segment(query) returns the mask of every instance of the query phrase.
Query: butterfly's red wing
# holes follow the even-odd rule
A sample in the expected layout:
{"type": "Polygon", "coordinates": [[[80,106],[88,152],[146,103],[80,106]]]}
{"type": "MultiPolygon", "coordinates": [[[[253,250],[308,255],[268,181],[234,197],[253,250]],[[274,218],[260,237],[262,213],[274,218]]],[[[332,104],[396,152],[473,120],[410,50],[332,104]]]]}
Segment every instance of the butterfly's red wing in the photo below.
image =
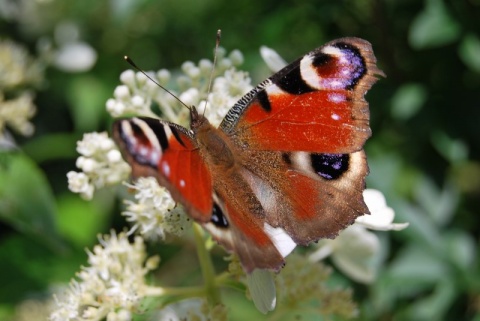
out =
{"type": "Polygon", "coordinates": [[[255,88],[238,102],[227,114],[220,127],[240,145],[259,150],[302,151],[329,153],[350,153],[361,149],[365,141],[370,135],[368,105],[364,99],[364,95],[376,79],[375,74],[384,75],[376,66],[371,46],[367,41],[356,38],[343,38],[331,42],[311,52],[287,66],[255,88]]]}
{"type": "Polygon", "coordinates": [[[161,185],[166,187],[171,193],[174,200],[184,205],[188,213],[197,221],[206,222],[210,221],[212,210],[212,182],[211,175],[200,155],[196,143],[188,130],[175,124],[151,118],[132,118],[117,120],[114,124],[113,131],[115,140],[120,147],[126,160],[131,164],[134,177],[147,176],[154,176],[161,185]]]}

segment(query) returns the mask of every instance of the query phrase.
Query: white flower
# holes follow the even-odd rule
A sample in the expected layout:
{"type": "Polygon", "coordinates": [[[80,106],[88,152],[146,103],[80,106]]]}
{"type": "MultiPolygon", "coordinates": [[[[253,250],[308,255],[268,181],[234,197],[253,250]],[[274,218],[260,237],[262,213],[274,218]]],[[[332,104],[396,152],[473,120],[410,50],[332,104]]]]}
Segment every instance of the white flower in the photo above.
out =
{"type": "Polygon", "coordinates": [[[358,282],[368,284],[375,280],[377,271],[380,252],[380,245],[378,237],[373,233],[367,230],[366,227],[373,229],[385,231],[388,230],[399,230],[407,227],[409,223],[392,223],[394,217],[394,213],[392,209],[386,205],[385,199],[382,193],[376,190],[366,189],[363,194],[365,202],[372,214],[363,216],[358,218],[355,224],[342,231],[336,239],[330,240],[321,240],[318,245],[318,249],[310,255],[310,260],[314,262],[321,260],[330,255],[336,266],[344,273],[352,279],[358,282]]]}
{"type": "Polygon", "coordinates": [[[33,134],[34,128],[33,124],[29,120],[33,117],[36,112],[36,107],[33,103],[33,94],[24,91],[20,96],[5,101],[3,94],[0,90],[0,137],[3,136],[3,131],[7,125],[17,132],[25,136],[29,136],[33,134]]]}
{"type": "Polygon", "coordinates": [[[93,132],[84,134],[83,139],[77,143],[77,152],[81,153],[76,162],[76,166],[83,171],[80,173],[72,171],[67,174],[69,185],[69,189],[73,192],[78,193],[85,199],[92,199],[95,189],[120,183],[127,178],[131,170],[129,165],[122,159],[121,155],[113,141],[108,136],[107,132],[99,133],[93,132]]]}
{"type": "Polygon", "coordinates": [[[134,244],[130,243],[125,233],[116,234],[113,232],[109,235],[99,238],[100,245],[95,246],[92,252],[88,252],[88,257],[89,266],[83,268],[78,274],[78,280],[71,283],[70,288],[62,295],[56,298],[57,308],[50,316],[50,320],[54,321],[85,320],[100,320],[105,318],[109,320],[131,320],[133,312],[137,312],[141,299],[149,294],[151,289],[145,282],[145,275],[156,267],[159,261],[158,257],[147,258],[143,239],[139,236],[135,237],[134,244]]]}
{"type": "MultiPolygon", "coordinates": [[[[252,89],[251,80],[247,72],[239,71],[234,68],[232,68],[225,71],[224,75],[219,77],[215,78],[211,93],[208,97],[208,102],[205,114],[212,125],[217,126],[219,125],[231,107],[242,97],[252,89]]],[[[199,111],[202,113],[205,107],[205,102],[199,103],[199,111]]]]}
{"type": "Polygon", "coordinates": [[[136,191],[135,197],[136,202],[126,200],[127,208],[122,214],[127,217],[127,221],[132,222],[133,225],[130,232],[137,231],[146,238],[151,239],[165,239],[166,234],[182,235],[191,223],[189,218],[180,207],[176,207],[175,203],[166,189],[159,186],[154,177],[141,177],[132,185],[128,184],[128,186],[136,191]]]}
{"type": "Polygon", "coordinates": [[[7,129],[8,128],[23,136],[28,136],[32,135],[34,131],[34,127],[30,120],[36,114],[36,107],[33,101],[34,95],[31,91],[24,89],[31,86],[35,86],[39,84],[43,78],[43,66],[37,61],[31,58],[25,48],[9,40],[0,40],[0,146],[10,148],[15,145],[13,138],[7,129]]]}
{"type": "Polygon", "coordinates": [[[88,177],[86,174],[79,172],[71,171],[67,173],[68,183],[68,187],[72,192],[81,194],[82,197],[86,199],[90,199],[93,197],[94,187],[90,182],[88,177]]]}
{"type": "Polygon", "coordinates": [[[388,230],[394,230],[398,231],[408,227],[409,223],[392,223],[394,219],[395,214],[392,208],[388,207],[384,195],[380,191],[372,189],[366,189],[363,194],[364,196],[364,200],[371,213],[370,215],[365,215],[357,218],[356,223],[360,224],[368,228],[375,230],[387,231],[388,230]]]}
{"type": "Polygon", "coordinates": [[[67,72],[82,72],[90,70],[94,65],[97,59],[97,54],[95,50],[88,44],[84,42],[76,41],[78,42],[73,42],[62,45],[55,53],[54,64],[57,68],[67,72]]]}
{"type": "Polygon", "coordinates": [[[187,106],[196,106],[201,114],[205,108],[205,101],[208,101],[206,115],[212,124],[218,125],[229,109],[245,94],[251,89],[251,80],[247,72],[239,71],[234,68],[244,62],[242,52],[236,50],[232,51],[227,58],[224,48],[218,48],[217,57],[218,62],[214,72],[213,86],[209,94],[208,87],[212,73],[213,63],[207,59],[202,59],[196,64],[190,61],[183,63],[181,67],[182,73],[173,77],[168,70],[162,69],[155,73],[149,72],[149,76],[155,81],[169,90],[171,94],[146,78],[142,73],[129,70],[122,73],[120,77],[122,84],[115,89],[113,98],[109,99],[106,104],[107,111],[114,117],[118,117],[128,114],[135,114],[140,116],[159,117],[151,111],[152,104],[158,105],[161,113],[160,117],[184,126],[188,126],[189,116],[189,110],[176,99],[172,94],[187,106]],[[177,85],[175,89],[170,88],[172,83],[177,85]]]}
{"type": "Polygon", "coordinates": [[[39,84],[43,78],[43,66],[37,61],[30,57],[27,50],[23,46],[19,45],[12,41],[8,40],[0,40],[0,91],[5,92],[5,90],[15,89],[21,86],[27,86],[39,84]]]}
{"type": "Polygon", "coordinates": [[[272,72],[277,72],[281,69],[287,65],[287,63],[276,51],[271,48],[265,46],[261,46],[260,51],[260,53],[264,61],[272,72]]]}
{"type": "Polygon", "coordinates": [[[97,58],[97,54],[94,48],[87,43],[80,40],[80,31],[78,25],[71,21],[64,21],[57,24],[55,28],[54,39],[59,48],[52,52],[53,56],[52,62],[57,68],[66,72],[82,72],[90,70],[96,62],[97,58]]]}
{"type": "Polygon", "coordinates": [[[259,269],[255,269],[252,273],[246,275],[246,279],[248,288],[252,299],[257,309],[264,314],[275,309],[276,303],[276,289],[274,280],[273,275],[271,271],[259,269]]]}

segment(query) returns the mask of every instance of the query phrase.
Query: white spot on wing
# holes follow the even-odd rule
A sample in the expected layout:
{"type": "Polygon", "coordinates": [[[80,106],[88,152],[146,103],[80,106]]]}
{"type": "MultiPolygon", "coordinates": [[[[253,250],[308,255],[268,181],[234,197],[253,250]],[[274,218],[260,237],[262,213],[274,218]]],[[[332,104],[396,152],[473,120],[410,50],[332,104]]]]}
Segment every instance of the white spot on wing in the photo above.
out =
{"type": "Polygon", "coordinates": [[[268,85],[265,89],[268,94],[272,96],[275,95],[279,95],[283,93],[284,93],[284,91],[274,84],[268,85]]]}
{"type": "Polygon", "coordinates": [[[301,59],[300,64],[300,70],[303,80],[311,87],[317,89],[322,89],[321,80],[322,80],[318,75],[315,68],[312,66],[313,60],[313,56],[311,55],[306,55],[301,59]]]}
{"type": "Polygon", "coordinates": [[[180,179],[179,184],[181,188],[182,186],[182,188],[186,186],[184,185],[186,185],[184,180],[182,179],[180,179]]]}
{"type": "Polygon", "coordinates": [[[137,125],[143,132],[152,146],[155,149],[160,151],[161,149],[160,144],[155,134],[151,128],[146,122],[138,118],[132,118],[131,121],[137,125]]]}
{"type": "Polygon", "coordinates": [[[170,167],[167,162],[163,161],[161,164],[161,167],[163,172],[165,176],[169,177],[170,175],[170,167]]]}
{"type": "Polygon", "coordinates": [[[155,150],[153,152],[152,150],[150,157],[152,165],[153,164],[158,164],[159,160],[160,160],[161,154],[159,151],[155,150]]]}
{"type": "Polygon", "coordinates": [[[310,153],[306,152],[292,152],[290,156],[292,162],[295,166],[296,168],[301,169],[307,171],[313,171],[311,164],[311,162],[310,153]]]}
{"type": "Polygon", "coordinates": [[[323,54],[324,53],[335,57],[340,57],[344,56],[344,55],[340,49],[336,47],[331,46],[327,46],[322,49],[323,54]]]}
{"type": "Polygon", "coordinates": [[[340,120],[340,116],[338,114],[332,113],[331,118],[335,120],[340,120]]]}
{"type": "Polygon", "coordinates": [[[329,93],[328,96],[327,95],[329,101],[336,103],[340,103],[345,101],[346,96],[340,93],[329,93]]]}
{"type": "Polygon", "coordinates": [[[264,226],[264,230],[270,238],[274,244],[277,249],[284,258],[291,253],[294,249],[296,247],[296,243],[292,239],[281,227],[275,228],[265,222],[264,226]]]}
{"type": "Polygon", "coordinates": [[[121,130],[124,134],[123,136],[126,141],[127,145],[132,146],[136,146],[137,142],[137,140],[134,134],[133,135],[133,130],[131,125],[129,121],[127,120],[125,120],[121,122],[121,130]]]}

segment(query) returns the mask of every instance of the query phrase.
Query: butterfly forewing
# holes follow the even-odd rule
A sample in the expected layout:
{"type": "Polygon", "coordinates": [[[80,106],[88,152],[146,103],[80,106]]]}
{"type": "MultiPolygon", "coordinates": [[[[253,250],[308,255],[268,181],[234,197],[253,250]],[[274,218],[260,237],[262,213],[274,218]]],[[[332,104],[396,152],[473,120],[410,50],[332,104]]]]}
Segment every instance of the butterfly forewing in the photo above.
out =
{"type": "Polygon", "coordinates": [[[199,153],[195,141],[188,130],[175,124],[151,118],[132,118],[115,121],[113,129],[114,138],[121,149],[125,158],[132,165],[132,173],[134,177],[147,176],[155,177],[161,185],[166,187],[170,192],[175,200],[183,205],[189,214],[197,221],[206,222],[210,220],[212,209],[212,183],[210,173],[199,153]]]}
{"type": "Polygon", "coordinates": [[[350,153],[361,149],[365,141],[370,135],[368,106],[363,96],[376,79],[373,75],[382,73],[375,65],[376,60],[369,43],[357,38],[343,38],[331,42],[309,53],[283,69],[255,88],[237,103],[228,113],[220,127],[232,137],[240,145],[246,145],[253,149],[263,150],[304,151],[328,153],[350,153]]]}

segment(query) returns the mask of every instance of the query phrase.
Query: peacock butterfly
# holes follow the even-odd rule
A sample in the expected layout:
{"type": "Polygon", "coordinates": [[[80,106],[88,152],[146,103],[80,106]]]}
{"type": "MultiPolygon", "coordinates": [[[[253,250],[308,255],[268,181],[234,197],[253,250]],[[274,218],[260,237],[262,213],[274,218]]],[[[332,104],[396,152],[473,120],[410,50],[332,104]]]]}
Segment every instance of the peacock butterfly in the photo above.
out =
{"type": "Polygon", "coordinates": [[[182,204],[189,216],[199,223],[226,249],[237,254],[245,271],[249,273],[256,269],[268,269],[277,271],[284,265],[284,258],[297,244],[305,245],[323,238],[333,238],[359,216],[369,212],[362,195],[368,168],[363,146],[370,135],[368,104],[363,97],[379,76],[385,76],[376,66],[376,60],[369,42],[358,38],[342,38],[330,42],[298,59],[258,85],[237,102],[229,111],[217,129],[192,106],[190,111],[191,121],[190,130],[173,123],[151,118],[142,117],[117,120],[113,126],[113,135],[125,158],[132,167],[134,177],[153,176],[169,190],[174,200],[182,204]]]}

